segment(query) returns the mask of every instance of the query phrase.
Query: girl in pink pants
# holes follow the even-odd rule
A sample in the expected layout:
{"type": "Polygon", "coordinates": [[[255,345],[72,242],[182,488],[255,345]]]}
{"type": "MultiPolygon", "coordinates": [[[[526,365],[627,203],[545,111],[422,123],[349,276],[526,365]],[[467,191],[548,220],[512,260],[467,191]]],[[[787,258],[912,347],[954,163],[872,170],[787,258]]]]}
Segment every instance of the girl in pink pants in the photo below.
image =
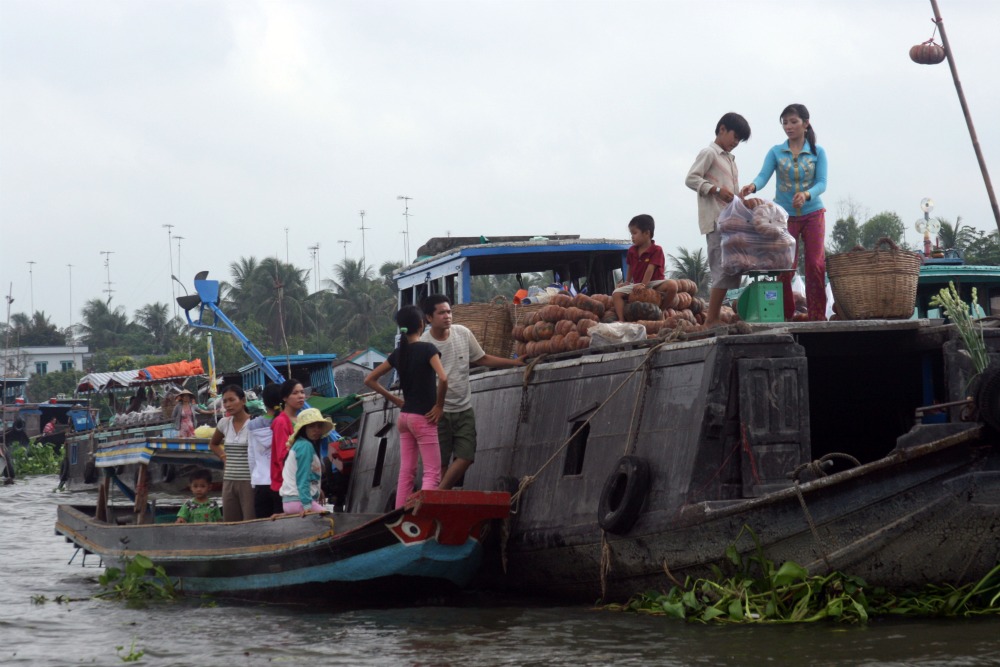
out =
{"type": "Polygon", "coordinates": [[[398,423],[400,446],[400,471],[397,485],[395,508],[403,507],[412,490],[419,456],[423,463],[422,489],[436,489],[440,481],[441,469],[441,458],[438,440],[437,423],[442,414],[447,387],[447,379],[437,346],[419,340],[425,322],[422,312],[415,306],[409,305],[401,308],[396,317],[400,333],[399,347],[390,354],[389,358],[370,373],[364,381],[367,386],[401,408],[398,423]],[[377,380],[395,368],[403,394],[402,398],[384,388],[377,380]]]}

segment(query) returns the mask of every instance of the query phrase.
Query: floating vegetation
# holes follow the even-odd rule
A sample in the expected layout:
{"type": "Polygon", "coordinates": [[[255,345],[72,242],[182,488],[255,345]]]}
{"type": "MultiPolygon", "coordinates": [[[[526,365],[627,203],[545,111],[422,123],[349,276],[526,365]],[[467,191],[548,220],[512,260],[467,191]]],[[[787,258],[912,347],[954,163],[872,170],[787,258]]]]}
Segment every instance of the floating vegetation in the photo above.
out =
{"type": "Polygon", "coordinates": [[[104,592],[94,595],[99,598],[125,601],[131,604],[139,605],[150,600],[172,600],[178,597],[174,583],[166,574],[163,568],[154,564],[149,558],[137,553],[134,557],[125,559],[125,569],[110,567],[99,578],[99,583],[105,588],[104,592]]]}
{"type": "Polygon", "coordinates": [[[116,646],[116,653],[122,662],[138,662],[144,655],[145,653],[144,649],[136,650],[135,645],[135,638],[133,638],[131,645],[127,654],[122,655],[122,651],[126,648],[123,646],[116,646]]]}
{"type": "Polygon", "coordinates": [[[719,566],[712,565],[713,578],[685,579],[684,583],[677,582],[668,592],[650,591],[636,595],[624,604],[607,604],[602,609],[672,617],[700,623],[805,623],[826,620],[862,624],[874,617],[894,616],[913,617],[965,617],[977,615],[1000,615],[1000,564],[978,582],[958,587],[947,585],[929,585],[917,590],[893,592],[881,587],[869,589],[863,579],[839,572],[821,576],[811,575],[800,565],[789,561],[776,568],[774,563],[766,558],[755,534],[745,527],[757,547],[752,555],[743,557],[732,544],[726,549],[726,560],[737,572],[727,577],[719,566]]]}
{"type": "Polygon", "coordinates": [[[59,474],[62,461],[62,455],[56,451],[52,444],[38,442],[34,437],[25,446],[19,443],[11,445],[10,449],[14,465],[14,469],[20,476],[55,474],[59,474]]]}

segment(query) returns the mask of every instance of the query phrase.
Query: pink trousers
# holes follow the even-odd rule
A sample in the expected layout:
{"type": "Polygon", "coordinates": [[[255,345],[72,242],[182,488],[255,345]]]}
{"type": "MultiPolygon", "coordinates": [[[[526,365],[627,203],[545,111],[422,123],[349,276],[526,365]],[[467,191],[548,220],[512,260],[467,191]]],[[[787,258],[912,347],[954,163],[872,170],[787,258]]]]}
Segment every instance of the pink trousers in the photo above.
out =
{"type": "Polygon", "coordinates": [[[440,481],[441,473],[441,455],[439,446],[437,425],[432,423],[424,415],[409,413],[399,413],[398,425],[400,440],[400,471],[397,487],[395,508],[403,507],[407,498],[411,495],[419,456],[423,463],[422,489],[436,489],[440,481]]]}
{"type": "MultiPolygon", "coordinates": [[[[292,502],[283,502],[283,510],[285,514],[300,514],[303,510],[303,504],[299,501],[292,502]]],[[[310,507],[305,509],[308,511],[322,512],[327,510],[316,501],[312,501],[310,507]]]]}
{"type": "MultiPolygon", "coordinates": [[[[825,258],[825,208],[802,216],[788,216],[788,232],[796,239],[795,258],[793,268],[797,268],[800,238],[805,245],[805,265],[804,269],[809,321],[826,321],[825,258]]],[[[786,272],[781,274],[780,280],[783,284],[784,315],[786,321],[791,321],[795,311],[795,305],[791,285],[795,272],[786,272]]]]}

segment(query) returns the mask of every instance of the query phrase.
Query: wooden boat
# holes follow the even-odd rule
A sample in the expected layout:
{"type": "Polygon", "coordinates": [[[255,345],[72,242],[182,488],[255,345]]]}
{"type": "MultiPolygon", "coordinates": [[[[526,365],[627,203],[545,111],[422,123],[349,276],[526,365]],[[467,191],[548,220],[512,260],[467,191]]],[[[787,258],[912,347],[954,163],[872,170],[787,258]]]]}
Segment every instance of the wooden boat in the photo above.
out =
{"type": "MultiPolygon", "coordinates": [[[[525,371],[510,369],[472,376],[478,435],[477,459],[465,476],[464,488],[518,490],[504,550],[508,571],[492,578],[492,585],[573,599],[622,598],[646,589],[670,586],[671,578],[706,574],[747,526],[753,530],[772,561],[794,560],[814,572],[840,570],[865,577],[870,584],[896,586],[977,580],[1000,561],[1000,450],[996,427],[961,420],[969,371],[952,327],[925,320],[901,322],[807,323],[755,328],[753,333],[558,355],[525,371]]],[[[393,492],[378,479],[393,479],[397,469],[395,432],[381,426],[394,415],[375,397],[368,400],[346,509],[357,513],[382,508],[393,492]]],[[[985,333],[991,351],[1000,351],[1000,332],[985,333]]],[[[1000,405],[996,380],[982,400],[1000,405]]],[[[755,548],[746,534],[736,546],[746,554],[755,548]]]]}
{"type": "Polygon", "coordinates": [[[113,474],[118,465],[143,461],[140,470],[157,461],[192,463],[203,461],[209,455],[206,440],[155,439],[98,453],[97,466],[110,473],[104,477],[96,506],[59,505],[55,531],[87,554],[97,554],[107,566],[120,566],[128,558],[141,553],[163,568],[185,594],[210,593],[245,598],[336,600],[343,593],[371,593],[384,588],[397,594],[419,590],[441,591],[443,586],[466,586],[480,566],[483,540],[491,520],[508,516],[510,498],[508,493],[469,491],[419,491],[402,509],[364,514],[316,513],[229,523],[173,523],[178,508],[159,507],[150,502],[145,475],[141,475],[130,505],[109,503],[113,483],[125,487],[113,474]]]}
{"type": "MultiPolygon", "coordinates": [[[[1000,561],[1000,371],[993,366],[969,389],[974,372],[954,327],[936,319],[743,325],[668,341],[659,340],[550,355],[525,368],[477,372],[471,377],[478,436],[477,460],[464,477],[465,489],[503,489],[514,493],[508,539],[496,548],[507,568],[487,573],[490,585],[571,599],[622,598],[650,588],[665,588],[687,575],[707,575],[732,543],[745,555],[757,549],[749,527],[771,561],[794,560],[816,573],[839,570],[864,577],[872,585],[901,587],[931,583],[963,583],[980,579],[1000,561]]],[[[398,469],[394,408],[369,395],[359,430],[359,444],[346,507],[350,512],[373,512],[391,502],[394,489],[380,481],[393,479],[398,469]]],[[[435,258],[428,260],[430,283],[418,284],[419,264],[403,271],[401,303],[448,286],[461,298],[463,276],[479,274],[472,258],[451,249],[465,263],[454,276],[435,258]]],[[[987,328],[983,335],[991,356],[1000,354],[1000,330],[987,328]]],[[[517,268],[506,264],[496,273],[513,273],[517,268]]],[[[980,289],[981,302],[993,298],[980,289]]]]}

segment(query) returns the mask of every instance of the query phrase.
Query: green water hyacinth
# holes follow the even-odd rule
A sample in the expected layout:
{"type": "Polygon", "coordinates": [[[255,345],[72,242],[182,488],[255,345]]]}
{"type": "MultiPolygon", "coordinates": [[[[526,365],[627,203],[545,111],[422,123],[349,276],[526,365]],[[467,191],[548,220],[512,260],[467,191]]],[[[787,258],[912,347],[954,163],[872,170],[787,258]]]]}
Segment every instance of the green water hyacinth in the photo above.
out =
{"type": "Polygon", "coordinates": [[[973,286],[971,307],[963,302],[953,282],[949,282],[948,288],[942,288],[939,293],[931,298],[930,305],[934,307],[940,307],[948,318],[957,328],[978,375],[988,366],[989,362],[981,326],[977,328],[972,318],[972,313],[978,309],[978,298],[977,289],[973,286]]]}
{"type": "Polygon", "coordinates": [[[827,621],[865,625],[872,617],[967,617],[979,615],[1000,615],[1000,564],[979,581],[958,587],[950,585],[929,585],[917,590],[894,592],[881,587],[869,588],[862,578],[839,572],[811,576],[806,569],[790,560],[778,566],[765,557],[757,536],[748,528],[743,529],[755,542],[755,550],[748,556],[741,555],[734,544],[727,547],[724,565],[736,574],[725,575],[719,566],[712,565],[710,578],[687,578],[665,591],[649,591],[633,596],[627,603],[604,605],[603,610],[663,616],[699,623],[728,623],[781,624],[827,621]]]}

